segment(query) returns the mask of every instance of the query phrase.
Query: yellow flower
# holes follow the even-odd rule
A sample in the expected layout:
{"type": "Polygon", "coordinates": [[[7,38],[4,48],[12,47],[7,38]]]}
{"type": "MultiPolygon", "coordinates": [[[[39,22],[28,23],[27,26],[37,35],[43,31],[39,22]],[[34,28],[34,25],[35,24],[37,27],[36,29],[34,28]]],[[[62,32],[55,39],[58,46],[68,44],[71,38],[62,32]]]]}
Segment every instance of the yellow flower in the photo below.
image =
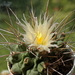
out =
{"type": "Polygon", "coordinates": [[[23,28],[24,29],[26,33],[22,35],[25,37],[23,39],[25,43],[26,44],[30,46],[30,47],[34,46],[38,47],[37,48],[40,52],[44,50],[50,52],[50,47],[57,47],[57,45],[55,44],[51,44],[56,41],[52,39],[54,34],[53,31],[56,26],[57,23],[53,23],[53,17],[49,18],[44,15],[43,21],[40,19],[42,19],[41,16],[38,20],[36,16],[35,18],[33,14],[34,25],[32,25],[28,22],[27,21],[25,17],[23,17],[25,18],[21,20],[23,20],[24,24],[23,23],[19,23],[23,28]]]}

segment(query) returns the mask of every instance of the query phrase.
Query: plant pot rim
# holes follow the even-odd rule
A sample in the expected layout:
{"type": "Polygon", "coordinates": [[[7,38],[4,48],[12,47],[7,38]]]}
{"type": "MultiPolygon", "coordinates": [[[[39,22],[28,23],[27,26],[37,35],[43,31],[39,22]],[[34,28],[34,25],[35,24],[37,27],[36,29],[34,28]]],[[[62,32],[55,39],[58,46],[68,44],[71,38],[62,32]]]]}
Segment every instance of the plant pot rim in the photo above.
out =
{"type": "Polygon", "coordinates": [[[7,60],[7,66],[8,70],[10,73],[10,75],[13,75],[10,70],[9,63],[7,60]]]}
{"type": "MultiPolygon", "coordinates": [[[[66,75],[73,75],[75,66],[75,59],[73,61],[73,67],[71,69],[66,75]]],[[[75,58],[75,55],[75,54],[72,54],[72,57],[75,58]]],[[[73,52],[73,50],[71,49],[69,50],[73,52]]],[[[69,47],[68,45],[67,47],[69,47]]]]}

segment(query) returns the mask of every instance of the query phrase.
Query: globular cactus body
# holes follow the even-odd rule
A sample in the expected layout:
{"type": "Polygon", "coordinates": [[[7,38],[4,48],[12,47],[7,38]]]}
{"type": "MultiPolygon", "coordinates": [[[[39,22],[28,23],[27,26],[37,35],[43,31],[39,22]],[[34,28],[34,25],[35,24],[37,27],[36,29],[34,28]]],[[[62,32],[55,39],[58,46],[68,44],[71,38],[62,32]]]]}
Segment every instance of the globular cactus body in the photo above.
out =
{"type": "MultiPolygon", "coordinates": [[[[43,63],[41,57],[40,59],[37,57],[36,57],[32,54],[28,52],[22,53],[17,54],[16,50],[14,53],[13,51],[13,54],[8,57],[8,62],[12,65],[10,69],[12,69],[10,71],[15,75],[16,74],[29,75],[41,75],[41,74],[43,71],[45,67],[44,61],[43,63]]],[[[36,54],[38,55],[37,51],[36,54]]]]}
{"type": "MultiPolygon", "coordinates": [[[[39,21],[37,17],[34,17],[33,11],[32,14],[31,21],[33,22],[27,22],[26,17],[25,19],[25,15],[23,20],[24,24],[20,22],[20,21],[17,17],[17,16],[13,15],[17,18],[18,22],[18,23],[22,28],[25,32],[25,34],[20,33],[19,34],[17,30],[17,35],[19,35],[15,37],[17,37],[17,44],[10,44],[9,47],[11,51],[11,53],[8,58],[8,61],[10,65],[11,63],[10,70],[13,74],[14,75],[48,75],[46,74],[50,75],[58,75],[59,72],[57,72],[57,74],[55,74],[56,72],[56,70],[58,70],[65,75],[69,72],[67,70],[64,74],[63,72],[64,71],[59,69],[61,69],[60,65],[61,67],[61,64],[65,69],[66,66],[62,65],[63,64],[61,63],[65,64],[65,62],[64,61],[71,57],[70,53],[69,55],[65,55],[64,52],[66,52],[70,49],[67,45],[65,41],[65,36],[66,36],[64,32],[60,32],[60,28],[61,30],[65,25],[64,21],[65,19],[63,20],[59,23],[55,23],[54,18],[56,16],[53,16],[49,18],[45,12],[43,19],[40,15],[39,21]]],[[[72,68],[73,63],[74,62],[70,61],[72,64],[70,67],[72,68]]]]}

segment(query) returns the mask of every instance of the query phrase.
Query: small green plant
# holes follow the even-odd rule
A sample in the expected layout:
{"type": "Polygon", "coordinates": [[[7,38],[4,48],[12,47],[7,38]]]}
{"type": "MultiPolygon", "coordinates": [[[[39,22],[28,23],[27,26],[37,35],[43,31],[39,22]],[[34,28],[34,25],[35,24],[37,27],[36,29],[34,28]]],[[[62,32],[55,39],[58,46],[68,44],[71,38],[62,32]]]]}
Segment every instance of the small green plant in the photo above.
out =
{"type": "MultiPolygon", "coordinates": [[[[31,14],[31,20],[27,21],[26,17],[23,14],[24,19],[22,19],[22,23],[10,8],[11,11],[14,15],[16,17],[18,26],[21,27],[24,32],[22,33],[15,28],[11,25],[8,23],[9,24],[11,28],[8,30],[3,30],[3,31],[8,33],[14,36],[13,40],[16,42],[12,43],[14,42],[8,42],[8,41],[4,36],[2,33],[0,33],[2,37],[7,41],[5,42],[0,42],[6,44],[6,47],[10,50],[10,54],[7,59],[8,65],[8,67],[10,71],[13,75],[59,75],[57,74],[61,75],[65,75],[70,71],[73,66],[74,59],[70,59],[72,58],[71,54],[72,55],[71,49],[69,44],[71,44],[66,40],[67,36],[67,35],[64,29],[69,22],[67,22],[69,17],[70,17],[69,15],[73,13],[72,12],[62,20],[60,23],[56,22],[55,21],[55,17],[56,15],[51,16],[53,17],[49,17],[49,14],[48,16],[46,11],[44,15],[43,14],[43,18],[41,14],[40,17],[35,17],[32,9],[31,14]]],[[[11,23],[12,25],[12,22],[11,23]]]]}

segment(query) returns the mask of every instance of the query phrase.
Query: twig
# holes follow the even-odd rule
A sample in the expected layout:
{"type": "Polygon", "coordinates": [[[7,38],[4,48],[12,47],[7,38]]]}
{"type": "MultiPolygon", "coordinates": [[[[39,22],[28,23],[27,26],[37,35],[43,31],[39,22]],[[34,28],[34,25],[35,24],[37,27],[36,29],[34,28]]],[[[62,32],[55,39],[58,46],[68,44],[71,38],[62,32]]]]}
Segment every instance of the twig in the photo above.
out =
{"type": "Polygon", "coordinates": [[[13,34],[12,32],[2,29],[0,29],[0,31],[3,31],[8,33],[13,34]]]}
{"type": "Polygon", "coordinates": [[[54,62],[49,64],[50,65],[57,64],[55,63],[61,60],[63,56],[54,62]]]}
{"type": "Polygon", "coordinates": [[[64,67],[65,65],[65,64],[63,60],[64,59],[60,59],[63,64],[64,67]]]}
{"type": "MultiPolygon", "coordinates": [[[[62,62],[56,63],[58,60],[54,62],[47,65],[52,65],[61,64],[62,62]]],[[[65,60],[64,59],[63,63],[71,60],[75,59],[75,57],[73,57],[73,58],[65,60]]],[[[59,60],[60,60],[60,59],[59,58],[59,60]]]]}
{"type": "Polygon", "coordinates": [[[75,51],[71,52],[65,52],[62,54],[70,54],[75,53],[75,51]]]}
{"type": "Polygon", "coordinates": [[[8,42],[0,42],[0,44],[18,44],[20,43],[8,42]]]}
{"type": "Polygon", "coordinates": [[[60,75],[64,75],[53,68],[49,67],[54,71],[56,72],[60,75]]]}
{"type": "Polygon", "coordinates": [[[47,75],[49,75],[48,72],[48,67],[47,70],[47,75]]]}
{"type": "Polygon", "coordinates": [[[33,51],[27,50],[36,57],[38,58],[38,56],[32,52],[33,51]]]}
{"type": "MultiPolygon", "coordinates": [[[[14,53],[10,54],[0,56],[0,58],[3,57],[5,57],[10,55],[14,55],[14,53]]],[[[15,52],[15,54],[19,54],[22,53],[27,52],[29,51],[24,51],[22,52],[15,52]]]]}

